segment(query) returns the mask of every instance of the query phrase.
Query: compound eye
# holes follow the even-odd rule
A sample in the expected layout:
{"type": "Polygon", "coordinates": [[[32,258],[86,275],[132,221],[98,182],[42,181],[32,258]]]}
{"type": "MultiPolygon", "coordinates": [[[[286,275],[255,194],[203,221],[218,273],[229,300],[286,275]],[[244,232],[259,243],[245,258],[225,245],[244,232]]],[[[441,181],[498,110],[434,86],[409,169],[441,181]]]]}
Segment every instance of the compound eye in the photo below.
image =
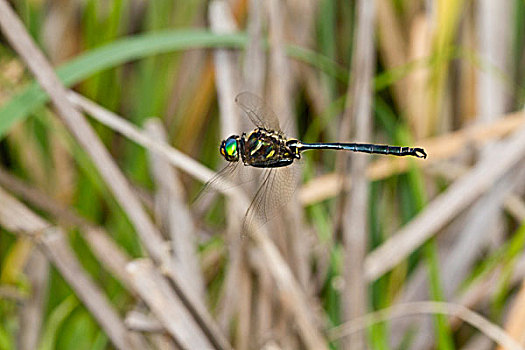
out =
{"type": "Polygon", "coordinates": [[[232,138],[230,138],[225,141],[225,147],[226,156],[229,158],[236,158],[237,156],[237,140],[232,138]]]}
{"type": "Polygon", "coordinates": [[[235,162],[239,160],[239,140],[238,142],[239,137],[235,135],[233,135],[222,141],[220,148],[220,152],[226,161],[233,162],[235,162]]]}

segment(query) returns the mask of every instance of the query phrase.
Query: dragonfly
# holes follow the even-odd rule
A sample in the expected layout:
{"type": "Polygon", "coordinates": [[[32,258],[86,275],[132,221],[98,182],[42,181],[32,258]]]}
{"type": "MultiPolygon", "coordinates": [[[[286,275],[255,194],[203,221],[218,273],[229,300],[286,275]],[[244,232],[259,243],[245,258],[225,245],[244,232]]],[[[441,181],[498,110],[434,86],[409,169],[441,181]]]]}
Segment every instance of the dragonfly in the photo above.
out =
{"type": "Polygon", "coordinates": [[[243,231],[241,236],[245,236],[250,225],[258,219],[258,224],[265,224],[270,216],[285,204],[291,197],[295,188],[295,173],[292,169],[292,165],[301,158],[302,152],[309,150],[338,150],[398,156],[413,156],[419,158],[426,158],[427,154],[423,148],[415,147],[405,147],[375,144],[359,143],[309,143],[293,138],[288,138],[281,129],[277,116],[264,102],[261,98],[249,92],[242,92],[234,98],[236,103],[255,126],[255,129],[250,132],[239,135],[232,135],[222,141],[219,148],[220,154],[229,164],[227,173],[233,173],[232,169],[236,168],[240,164],[247,167],[262,168],[265,172],[262,177],[262,181],[243,219],[243,231]]]}

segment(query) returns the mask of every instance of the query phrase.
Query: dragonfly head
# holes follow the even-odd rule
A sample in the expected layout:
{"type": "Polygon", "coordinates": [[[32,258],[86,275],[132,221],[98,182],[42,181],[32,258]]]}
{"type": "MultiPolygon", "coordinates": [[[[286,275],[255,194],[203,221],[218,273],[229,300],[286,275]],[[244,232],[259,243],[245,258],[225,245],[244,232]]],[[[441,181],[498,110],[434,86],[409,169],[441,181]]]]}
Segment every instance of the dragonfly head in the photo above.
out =
{"type": "Polygon", "coordinates": [[[226,161],[233,162],[237,162],[239,159],[239,141],[240,137],[237,135],[233,135],[222,141],[220,147],[220,152],[223,157],[224,157],[226,161]]]}

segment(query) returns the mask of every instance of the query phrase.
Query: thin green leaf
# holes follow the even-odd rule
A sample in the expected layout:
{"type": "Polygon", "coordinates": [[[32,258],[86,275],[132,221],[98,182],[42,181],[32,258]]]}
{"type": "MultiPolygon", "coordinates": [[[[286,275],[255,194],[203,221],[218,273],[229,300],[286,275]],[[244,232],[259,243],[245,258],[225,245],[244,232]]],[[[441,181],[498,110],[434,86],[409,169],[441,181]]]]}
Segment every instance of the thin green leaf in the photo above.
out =
{"type": "MultiPolygon", "coordinates": [[[[244,33],[230,34],[215,34],[202,30],[168,30],[125,38],[85,53],[58,68],[57,73],[62,82],[67,86],[71,86],[84,80],[94,74],[127,62],[149,56],[181,50],[222,47],[243,48],[248,39],[244,33]]],[[[0,138],[2,138],[14,123],[22,120],[33,111],[48,101],[48,97],[35,81],[25,89],[10,100],[0,108],[0,138]]],[[[303,61],[316,67],[328,74],[333,75],[340,79],[347,79],[343,69],[324,56],[307,49],[294,46],[288,46],[287,51],[290,56],[303,61]]]]}
{"type": "Polygon", "coordinates": [[[60,327],[75,308],[79,303],[74,295],[71,295],[65,299],[54,309],[46,322],[44,323],[45,327],[42,338],[41,342],[38,348],[40,350],[51,350],[56,348],[56,342],[58,338],[59,332],[60,327]]]}

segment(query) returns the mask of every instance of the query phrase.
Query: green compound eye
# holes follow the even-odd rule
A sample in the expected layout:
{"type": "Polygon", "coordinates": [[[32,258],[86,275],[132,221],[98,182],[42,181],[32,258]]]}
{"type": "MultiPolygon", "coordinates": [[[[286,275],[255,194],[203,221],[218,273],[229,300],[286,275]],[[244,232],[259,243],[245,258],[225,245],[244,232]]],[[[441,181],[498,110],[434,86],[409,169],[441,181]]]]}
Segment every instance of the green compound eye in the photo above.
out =
{"type": "Polygon", "coordinates": [[[234,139],[228,139],[225,144],[225,148],[227,156],[232,157],[236,157],[237,153],[237,141],[234,139]]]}
{"type": "Polygon", "coordinates": [[[221,154],[225,159],[226,160],[230,162],[235,162],[239,160],[238,141],[239,137],[235,135],[234,135],[232,136],[231,136],[227,139],[222,141],[220,148],[220,152],[221,154]]]}

